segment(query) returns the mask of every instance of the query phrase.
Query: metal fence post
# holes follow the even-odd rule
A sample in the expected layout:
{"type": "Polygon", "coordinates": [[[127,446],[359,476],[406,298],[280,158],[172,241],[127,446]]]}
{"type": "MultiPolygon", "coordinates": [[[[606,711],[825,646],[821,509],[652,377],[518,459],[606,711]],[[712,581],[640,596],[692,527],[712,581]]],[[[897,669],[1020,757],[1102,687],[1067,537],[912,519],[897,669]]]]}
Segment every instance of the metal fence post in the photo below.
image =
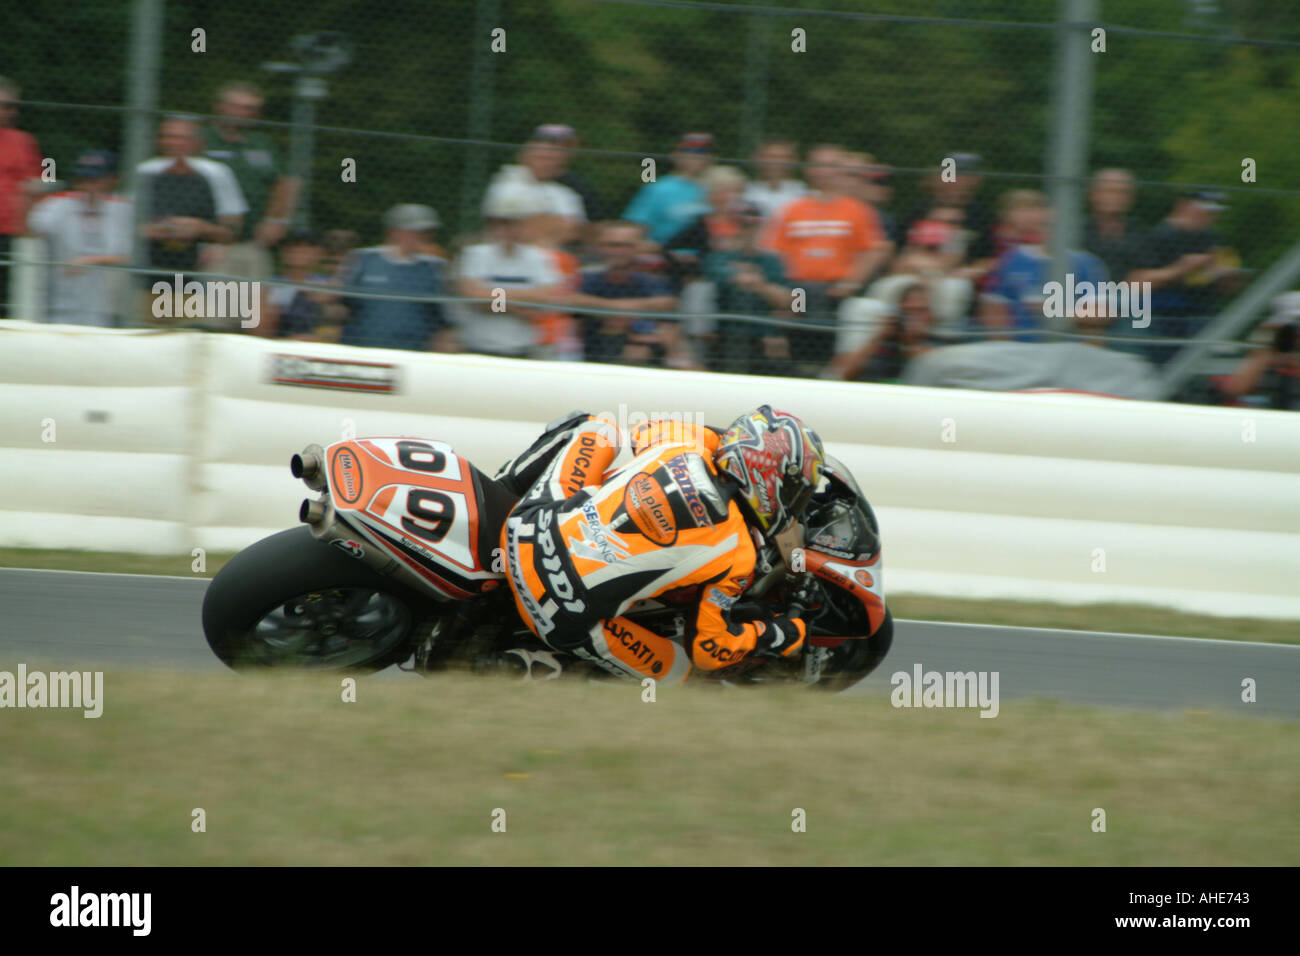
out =
{"type": "MultiPolygon", "coordinates": [[[[1090,29],[1096,24],[1097,0],[1060,0],[1055,80],[1052,107],[1053,120],[1050,140],[1048,173],[1054,217],[1050,245],[1052,257],[1052,278],[1063,283],[1069,268],[1069,252],[1081,247],[1083,236],[1083,210],[1094,70],[1093,55],[1090,50],[1090,29]]],[[[1063,331],[1069,320],[1058,316],[1050,322],[1055,331],[1063,331]]]]}
{"type": "Polygon", "coordinates": [[[130,49],[127,57],[128,117],[121,169],[123,188],[128,190],[134,187],[135,167],[153,154],[153,129],[158,100],[158,81],[161,35],[163,25],[162,0],[135,0],[132,18],[130,49]]]}
{"type": "MultiPolygon", "coordinates": [[[[500,25],[499,0],[477,0],[472,42],[474,46],[471,93],[469,104],[468,137],[473,140],[485,140],[491,137],[494,90],[494,54],[490,47],[490,32],[500,25]]],[[[461,191],[460,231],[465,232],[477,221],[478,205],[485,184],[488,146],[468,146],[461,191]]]]}
{"type": "Polygon", "coordinates": [[[311,185],[314,160],[314,140],[316,108],[317,101],[324,98],[327,92],[327,85],[325,79],[300,73],[295,79],[292,112],[291,151],[290,170],[300,178],[301,188],[292,218],[295,226],[309,227],[311,220],[311,185]]]}
{"type": "MultiPolygon", "coordinates": [[[[147,246],[139,234],[139,226],[149,220],[148,195],[137,180],[135,168],[153,154],[154,119],[157,113],[161,38],[163,26],[163,0],[135,0],[132,18],[130,47],[127,60],[128,114],[121,167],[122,192],[134,197],[131,266],[144,269],[147,246]]],[[[128,274],[118,288],[119,296],[117,307],[120,316],[129,319],[135,309],[135,274],[128,274]]]]}
{"type": "Polygon", "coordinates": [[[746,85],[742,124],[742,155],[751,155],[763,138],[765,122],[767,73],[769,52],[767,46],[768,26],[765,14],[757,12],[748,15],[748,42],[746,56],[746,85]]]}

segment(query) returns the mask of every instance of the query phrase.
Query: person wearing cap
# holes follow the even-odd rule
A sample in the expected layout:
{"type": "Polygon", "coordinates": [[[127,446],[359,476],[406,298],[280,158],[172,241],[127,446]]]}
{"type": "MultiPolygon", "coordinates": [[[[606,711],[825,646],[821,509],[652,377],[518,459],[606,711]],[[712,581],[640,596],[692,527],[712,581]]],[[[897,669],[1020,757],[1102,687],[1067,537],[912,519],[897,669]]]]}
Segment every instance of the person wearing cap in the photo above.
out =
{"type": "Polygon", "coordinates": [[[234,242],[224,247],[218,268],[228,274],[251,280],[264,280],[270,277],[273,267],[270,250],[286,235],[300,188],[300,179],[283,172],[278,152],[269,134],[253,124],[260,116],[264,100],[261,91],[251,83],[236,80],[222,86],[213,105],[214,121],[204,129],[204,157],[228,165],[234,175],[249,207],[234,242]]]}
{"type": "Polygon", "coordinates": [[[644,225],[650,241],[662,245],[708,209],[707,198],[701,179],[713,163],[715,151],[713,136],[706,133],[687,133],[678,143],[672,155],[673,172],[642,185],[621,218],[644,225]]]}
{"type": "Polygon", "coordinates": [[[560,171],[554,181],[571,189],[578,194],[582,201],[586,218],[590,222],[600,222],[605,216],[604,203],[596,190],[584,176],[569,167],[580,144],[576,129],[566,124],[544,124],[537,127],[530,137],[529,142],[544,144],[555,144],[561,147],[560,171]]]}
{"type": "Polygon", "coordinates": [[[463,298],[476,301],[459,303],[453,313],[459,326],[461,340],[466,351],[503,357],[522,358],[540,357],[545,321],[554,311],[545,306],[557,303],[564,290],[564,279],[550,251],[527,241],[531,219],[548,214],[536,191],[525,186],[497,191],[486,210],[490,240],[466,247],[456,264],[457,292],[463,298]],[[524,306],[525,301],[541,305],[524,306]]]}
{"type": "Polygon", "coordinates": [[[43,158],[36,140],[31,134],[16,127],[21,90],[15,82],[0,76],[0,319],[9,317],[10,266],[7,262],[14,238],[23,233],[33,196],[39,192],[43,158]]]}
{"type": "Polygon", "coordinates": [[[427,298],[445,295],[445,260],[422,251],[440,221],[432,207],[418,204],[401,204],[391,207],[384,216],[385,244],[353,251],[344,267],[342,285],[352,293],[380,293],[401,298],[370,298],[354,294],[345,298],[351,315],[342,329],[341,342],[348,345],[414,350],[452,351],[456,343],[440,303],[427,298]]]}
{"type": "MultiPolygon", "coordinates": [[[[1159,338],[1184,338],[1196,335],[1213,317],[1223,297],[1237,275],[1235,254],[1225,246],[1214,226],[1218,216],[1226,207],[1224,193],[1212,190],[1188,190],[1177,198],[1169,215],[1146,236],[1134,270],[1128,275],[1128,281],[1150,283],[1152,320],[1144,335],[1159,338]]],[[[1179,351],[1181,345],[1152,343],[1141,349],[1149,361],[1163,363],[1179,351]]]]}
{"type": "Polygon", "coordinates": [[[130,201],[112,194],[117,182],[117,165],[113,152],[95,149],[81,153],[71,171],[72,189],[40,198],[29,214],[29,230],[46,241],[46,258],[61,264],[51,268],[50,299],[45,316],[50,322],[108,327],[113,326],[119,274],[99,266],[127,266],[131,251],[134,212],[130,201]]]}

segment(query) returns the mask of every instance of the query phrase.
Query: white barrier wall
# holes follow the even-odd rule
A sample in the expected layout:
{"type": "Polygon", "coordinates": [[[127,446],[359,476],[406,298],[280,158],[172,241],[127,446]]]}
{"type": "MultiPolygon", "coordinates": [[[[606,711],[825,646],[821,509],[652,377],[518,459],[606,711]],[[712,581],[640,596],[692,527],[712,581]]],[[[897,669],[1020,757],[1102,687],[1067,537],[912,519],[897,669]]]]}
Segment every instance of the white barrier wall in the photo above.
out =
{"type": "Polygon", "coordinates": [[[1300,618],[1300,414],[1123,401],[1069,394],[1017,394],[695,374],[595,365],[523,362],[464,355],[449,356],[187,333],[114,332],[0,322],[0,492],[0,545],[91,548],[166,553],[235,549],[293,522],[306,489],[287,473],[288,456],[310,443],[326,444],[346,434],[401,434],[443,438],[490,472],[533,439],[542,424],[572,409],[628,415],[666,413],[722,425],[747,408],[767,402],[800,414],[822,434],[829,451],[852,467],[882,521],[889,589],[951,596],[1161,604],[1195,612],[1300,618]],[[392,392],[377,393],[276,383],[274,377],[302,380],[302,363],[282,355],[354,364],[326,366],[347,385],[391,381],[392,392]],[[42,421],[55,421],[56,441],[42,442],[42,421]]]}
{"type": "Polygon", "coordinates": [[[192,548],[187,510],[194,493],[190,467],[194,426],[201,422],[196,379],[196,336],[144,331],[122,332],[0,322],[0,545],[176,553],[192,548]]]}

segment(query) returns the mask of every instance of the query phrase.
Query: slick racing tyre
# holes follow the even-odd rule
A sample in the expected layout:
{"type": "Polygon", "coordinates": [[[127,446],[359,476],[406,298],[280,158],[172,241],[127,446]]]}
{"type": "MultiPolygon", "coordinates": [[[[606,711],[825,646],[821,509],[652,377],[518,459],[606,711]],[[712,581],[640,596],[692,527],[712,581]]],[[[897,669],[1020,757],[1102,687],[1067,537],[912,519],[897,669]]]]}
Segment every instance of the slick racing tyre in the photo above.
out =
{"type": "Polygon", "coordinates": [[[409,657],[413,634],[425,608],[417,597],[360,561],[314,537],[305,526],[271,535],[242,551],[220,570],[207,589],[201,614],[206,638],[215,655],[233,669],[279,667],[312,669],[374,671],[409,657]]]}

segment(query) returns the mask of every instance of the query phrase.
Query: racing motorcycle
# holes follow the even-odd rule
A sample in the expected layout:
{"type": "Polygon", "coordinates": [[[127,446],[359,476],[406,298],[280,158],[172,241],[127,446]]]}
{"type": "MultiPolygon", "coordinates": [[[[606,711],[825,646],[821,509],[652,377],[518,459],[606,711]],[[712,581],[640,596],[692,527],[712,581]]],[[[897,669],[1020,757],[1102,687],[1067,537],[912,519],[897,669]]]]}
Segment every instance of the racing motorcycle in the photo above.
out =
{"type": "MultiPolygon", "coordinates": [[[[458,665],[490,671],[510,647],[541,646],[521,620],[506,581],[499,532],[516,497],[444,442],[404,437],[374,437],[309,446],[290,460],[290,471],[318,496],[302,501],[299,526],[260,540],[234,556],[211,581],[203,601],[202,618],[207,643],[222,661],[234,669],[279,667],[372,671],[396,665],[425,674],[458,665]]],[[[797,662],[753,657],[717,672],[692,671],[690,679],[713,678],[734,685],[793,680],[833,690],[851,685],[877,667],[892,643],[892,619],[882,597],[879,532],[875,515],[850,471],[828,456],[824,476],[804,513],[801,542],[761,545],[752,585],[730,611],[735,620],[767,610],[797,611],[810,623],[806,650],[797,662]]],[[[660,635],[681,640],[700,594],[681,589],[633,605],[625,615],[660,635]]],[[[596,673],[578,658],[555,653],[565,672],[596,673]]]]}

